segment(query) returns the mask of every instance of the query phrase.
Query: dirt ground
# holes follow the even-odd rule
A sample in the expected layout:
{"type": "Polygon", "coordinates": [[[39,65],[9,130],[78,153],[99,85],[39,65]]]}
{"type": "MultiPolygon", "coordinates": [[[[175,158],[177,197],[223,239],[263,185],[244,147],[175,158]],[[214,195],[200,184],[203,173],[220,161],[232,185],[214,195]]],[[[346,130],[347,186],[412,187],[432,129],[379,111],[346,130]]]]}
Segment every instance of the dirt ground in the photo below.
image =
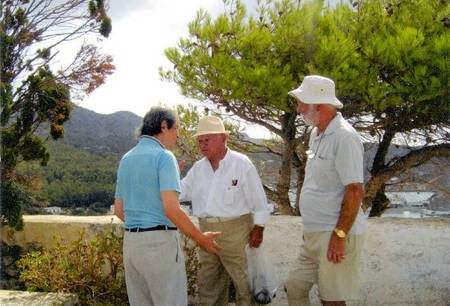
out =
{"type": "MultiPolygon", "coordinates": [[[[360,299],[356,301],[350,301],[347,305],[390,305],[394,306],[409,305],[440,305],[445,306],[450,304],[450,258],[448,251],[450,247],[450,218],[423,218],[419,219],[397,218],[370,218],[365,245],[361,261],[361,274],[360,299]]],[[[283,306],[288,305],[287,298],[282,285],[288,274],[293,268],[297,259],[302,235],[301,217],[281,216],[273,216],[265,229],[264,246],[273,265],[280,284],[276,296],[270,305],[277,306],[283,306]]],[[[313,287],[310,297],[313,303],[319,305],[319,300],[317,296],[317,288],[313,287]]]]}

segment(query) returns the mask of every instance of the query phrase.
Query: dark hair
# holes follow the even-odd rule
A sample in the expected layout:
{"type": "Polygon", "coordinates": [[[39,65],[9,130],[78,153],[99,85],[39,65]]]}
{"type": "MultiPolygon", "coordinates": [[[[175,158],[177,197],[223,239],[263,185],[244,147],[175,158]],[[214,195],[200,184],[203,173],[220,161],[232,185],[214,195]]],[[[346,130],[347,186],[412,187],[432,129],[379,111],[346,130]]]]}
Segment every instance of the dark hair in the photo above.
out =
{"type": "Polygon", "coordinates": [[[161,133],[161,125],[163,121],[166,121],[168,129],[171,129],[174,124],[176,123],[177,117],[176,113],[173,110],[161,107],[152,107],[143,118],[140,136],[144,135],[153,136],[161,133]]]}

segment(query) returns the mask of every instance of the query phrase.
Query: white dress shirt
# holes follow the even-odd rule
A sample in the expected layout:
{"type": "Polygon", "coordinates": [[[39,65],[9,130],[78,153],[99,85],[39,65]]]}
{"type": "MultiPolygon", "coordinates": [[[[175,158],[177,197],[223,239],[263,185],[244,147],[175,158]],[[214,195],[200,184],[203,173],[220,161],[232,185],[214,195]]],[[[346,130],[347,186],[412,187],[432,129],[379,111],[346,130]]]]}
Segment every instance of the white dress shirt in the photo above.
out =
{"type": "Polygon", "coordinates": [[[192,201],[192,207],[194,216],[201,217],[237,217],[249,213],[253,214],[253,218],[254,224],[264,225],[270,218],[270,212],[265,193],[259,176],[255,167],[246,155],[237,152],[227,148],[227,152],[224,158],[220,161],[218,169],[214,171],[209,161],[206,157],[196,162],[181,182],[181,190],[180,201],[192,201]]]}

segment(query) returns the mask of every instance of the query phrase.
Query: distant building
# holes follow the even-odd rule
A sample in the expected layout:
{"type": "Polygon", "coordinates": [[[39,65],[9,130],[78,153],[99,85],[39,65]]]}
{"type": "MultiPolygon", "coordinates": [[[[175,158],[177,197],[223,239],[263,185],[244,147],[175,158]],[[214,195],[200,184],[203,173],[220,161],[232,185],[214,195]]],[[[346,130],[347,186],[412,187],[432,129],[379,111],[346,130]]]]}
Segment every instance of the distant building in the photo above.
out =
{"type": "Polygon", "coordinates": [[[429,208],[431,199],[435,194],[435,192],[410,191],[412,192],[385,192],[386,196],[390,199],[390,207],[410,207],[429,208]]]}
{"type": "Polygon", "coordinates": [[[53,206],[49,207],[45,207],[44,210],[45,212],[56,215],[57,214],[61,214],[63,211],[61,207],[56,206],[53,206]]]}

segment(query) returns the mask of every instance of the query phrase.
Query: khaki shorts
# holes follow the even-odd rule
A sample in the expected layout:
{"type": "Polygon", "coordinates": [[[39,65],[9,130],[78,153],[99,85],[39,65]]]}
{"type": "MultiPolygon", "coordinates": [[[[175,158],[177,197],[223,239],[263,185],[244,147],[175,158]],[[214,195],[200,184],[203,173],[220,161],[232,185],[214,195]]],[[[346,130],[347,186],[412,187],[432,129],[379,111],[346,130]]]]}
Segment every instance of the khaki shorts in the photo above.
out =
{"type": "Polygon", "coordinates": [[[327,257],[327,253],[331,232],[316,232],[312,233],[304,233],[304,237],[305,241],[301,248],[300,255],[300,262],[298,268],[292,271],[289,277],[292,281],[297,280],[305,281],[314,284],[318,284],[320,299],[326,301],[343,301],[357,299],[359,291],[359,270],[360,256],[365,238],[365,234],[355,235],[348,235],[346,239],[346,248],[345,259],[338,264],[329,261],[327,257]]]}

